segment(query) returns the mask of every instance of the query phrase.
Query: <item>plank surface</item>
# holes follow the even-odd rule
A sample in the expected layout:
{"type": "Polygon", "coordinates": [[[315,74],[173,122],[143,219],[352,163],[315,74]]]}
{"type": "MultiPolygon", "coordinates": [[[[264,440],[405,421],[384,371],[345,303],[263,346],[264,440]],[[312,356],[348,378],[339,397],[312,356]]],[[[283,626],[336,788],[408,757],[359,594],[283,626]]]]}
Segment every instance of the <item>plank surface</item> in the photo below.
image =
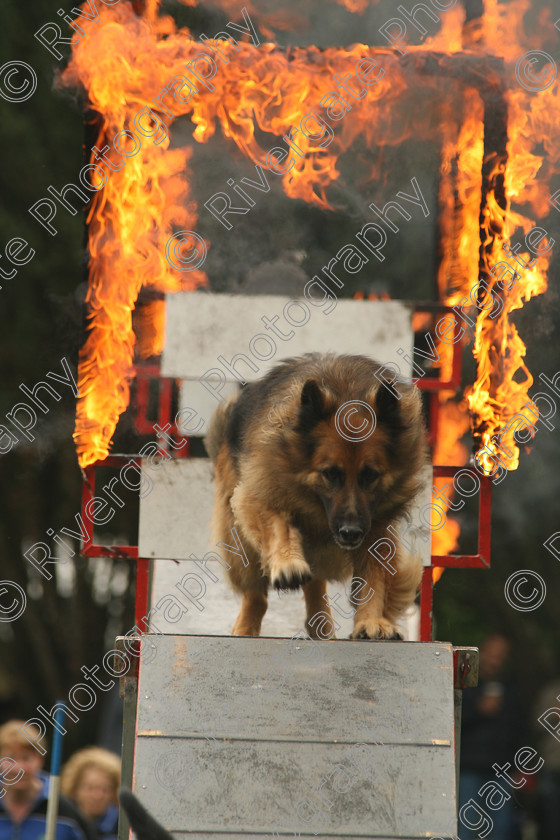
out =
{"type": "Polygon", "coordinates": [[[453,771],[451,748],[445,748],[448,761],[442,760],[444,748],[366,745],[353,751],[352,745],[328,744],[257,742],[250,740],[213,745],[204,742],[154,738],[148,742],[140,738],[137,747],[135,789],[158,791],[149,806],[171,832],[181,827],[191,832],[208,831],[261,832],[269,835],[278,832],[316,832],[321,835],[374,837],[379,836],[436,836],[447,827],[450,812],[447,801],[453,806],[454,797],[447,778],[453,771]],[[158,782],[155,770],[161,775],[170,759],[182,772],[180,790],[168,790],[158,782]],[[326,778],[322,790],[316,788],[326,778]]]}
{"type": "Polygon", "coordinates": [[[210,535],[210,525],[214,496],[213,470],[211,462],[208,458],[170,459],[155,471],[146,470],[153,484],[152,489],[140,500],[139,521],[139,556],[179,559],[188,559],[191,553],[201,557],[211,548],[210,535]]]}
{"type": "MultiPolygon", "coordinates": [[[[179,421],[184,423],[180,430],[187,436],[201,438],[207,433],[213,413],[219,404],[215,396],[203,387],[198,379],[185,378],[180,381],[178,400],[178,409],[188,413],[179,414],[179,421]],[[197,414],[192,414],[193,409],[197,414]]],[[[228,381],[222,386],[221,397],[226,401],[241,391],[241,383],[228,381]]]]}
{"type": "Polygon", "coordinates": [[[151,812],[177,836],[237,838],[283,836],[365,838],[413,838],[447,836],[454,830],[453,677],[451,645],[337,641],[320,643],[275,639],[151,636],[147,641],[157,645],[157,657],[141,665],[134,789],[151,812]]]}
{"type": "MultiPolygon", "coordinates": [[[[213,575],[212,579],[203,574],[195,561],[185,560],[175,563],[169,560],[159,560],[154,563],[155,569],[151,586],[152,624],[158,629],[154,631],[169,634],[190,634],[199,633],[217,635],[229,634],[240,609],[241,598],[231,587],[222,566],[217,562],[208,561],[205,567],[208,573],[213,575]],[[200,580],[205,588],[191,586],[195,598],[188,602],[180,588],[185,574],[198,575],[190,581],[200,580]],[[178,600],[182,605],[179,609],[178,600]]],[[[303,630],[305,621],[305,605],[301,591],[279,593],[272,590],[269,592],[268,609],[262,624],[262,636],[290,637],[303,630]]],[[[349,599],[344,583],[329,582],[327,588],[329,597],[333,602],[337,598],[346,615],[335,614],[337,638],[348,638],[353,628],[352,614],[348,607],[349,599]]],[[[398,622],[405,638],[415,640],[419,638],[419,609],[413,604],[398,622]]]]}
{"type": "Polygon", "coordinates": [[[144,702],[139,710],[138,732],[164,732],[170,736],[244,737],[255,724],[259,731],[251,736],[257,739],[340,740],[353,743],[364,738],[396,744],[431,744],[436,740],[451,743],[453,726],[453,697],[446,694],[446,687],[452,683],[452,654],[450,645],[377,643],[343,640],[324,643],[301,639],[254,639],[241,637],[174,636],[155,640],[159,653],[150,666],[150,683],[142,684],[144,702]],[[418,694],[418,677],[410,679],[414,672],[430,679],[430,705],[423,704],[418,694]],[[163,695],[171,701],[164,710],[157,708],[157,699],[163,695]],[[207,685],[213,685],[212,693],[207,692],[207,685]],[[344,718],[344,732],[339,730],[344,718]]]}
{"type": "MultiPolygon", "coordinates": [[[[263,832],[259,833],[245,832],[241,834],[233,832],[213,832],[199,831],[194,834],[173,829],[173,835],[178,838],[189,837],[196,837],[196,840],[204,840],[204,838],[212,838],[212,840],[248,840],[274,840],[274,838],[301,838],[301,840],[317,840],[317,837],[324,838],[341,836],[336,834],[331,834],[328,829],[317,835],[311,833],[279,830],[269,834],[263,832]]],[[[448,832],[442,832],[436,840],[457,840],[455,830],[448,828],[448,832]]],[[[350,835],[344,834],[344,840],[361,840],[365,835],[350,835]]],[[[375,835],[375,840],[394,840],[394,835],[389,836],[375,835]]],[[[398,840],[418,840],[418,835],[410,835],[410,837],[400,835],[398,840]]],[[[424,835],[426,837],[434,837],[432,833],[424,835]]]]}
{"type": "MultiPolygon", "coordinates": [[[[396,352],[401,347],[406,355],[410,355],[413,343],[413,334],[411,326],[412,307],[397,301],[366,301],[340,300],[327,316],[321,308],[312,306],[300,297],[310,314],[308,321],[300,326],[290,326],[283,316],[284,309],[293,299],[284,296],[268,295],[210,294],[202,292],[166,294],[166,340],[162,358],[162,376],[198,378],[212,368],[221,368],[220,354],[229,362],[238,354],[245,354],[258,370],[254,371],[244,362],[238,369],[248,381],[260,377],[282,359],[310,352],[353,353],[367,355],[381,363],[392,361],[399,364],[404,375],[410,375],[410,368],[396,352]],[[276,343],[276,353],[266,361],[252,353],[250,343],[257,334],[266,335],[276,343]],[[283,340],[267,329],[261,320],[263,316],[272,319],[279,316],[277,327],[287,335],[295,333],[289,340],[283,340]]],[[[261,357],[273,352],[263,341],[252,345],[261,357]]],[[[296,307],[292,318],[298,319],[296,307]]],[[[229,375],[227,379],[235,381],[235,376],[229,375]]],[[[200,385],[201,394],[205,392],[204,386],[200,385]]]]}

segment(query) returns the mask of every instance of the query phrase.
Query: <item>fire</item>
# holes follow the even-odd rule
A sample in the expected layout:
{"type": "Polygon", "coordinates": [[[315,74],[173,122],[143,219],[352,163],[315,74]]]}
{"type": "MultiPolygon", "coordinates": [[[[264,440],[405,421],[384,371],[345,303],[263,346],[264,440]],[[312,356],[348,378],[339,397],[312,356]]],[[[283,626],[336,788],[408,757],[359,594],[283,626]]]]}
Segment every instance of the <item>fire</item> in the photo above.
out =
{"type": "MultiPolygon", "coordinates": [[[[265,135],[286,138],[305,112],[315,108],[333,88],[333,79],[353,72],[357,62],[369,55],[383,73],[362,98],[351,99],[351,116],[339,121],[331,143],[321,145],[300,132],[297,136],[300,153],[289,170],[278,175],[286,194],[327,210],[336,207],[340,157],[362,143],[367,149],[397,145],[409,138],[433,140],[441,144],[440,228],[442,251],[438,277],[441,300],[453,306],[470,297],[479,307],[464,310],[476,326],[465,326],[465,340],[473,338],[478,377],[466,395],[477,447],[487,453],[481,462],[490,468],[493,453],[511,470],[518,465],[518,448],[508,422],[527,401],[532,378],[524,363],[525,348],[510,314],[546,288],[547,254],[541,253],[524,271],[510,252],[547,212],[547,188],[536,180],[543,161],[538,145],[542,137],[551,163],[558,164],[558,87],[538,94],[518,84],[514,70],[522,51],[536,46],[524,33],[522,22],[531,0],[514,0],[506,5],[487,0],[485,16],[475,24],[463,25],[464,10],[459,6],[442,15],[442,29],[420,47],[410,47],[405,61],[392,51],[357,44],[347,48],[279,48],[271,41],[257,46],[244,38],[218,41],[223,59],[216,59],[218,73],[199,84],[196,96],[161,94],[180,90],[177,80],[203,47],[186,28],[177,29],[170,16],[160,15],[157,0],[149,0],[140,18],[129,3],[99,8],[100,21],[79,21],[86,37],[74,40],[71,62],[63,75],[63,84],[84,87],[93,108],[101,115],[98,140],[90,161],[105,171],[106,185],[95,194],[88,212],[90,257],[89,332],[80,356],[79,385],[80,392],[75,437],[81,466],[106,457],[118,419],[128,403],[134,353],[132,314],[142,287],[160,292],[195,288],[208,282],[202,270],[182,274],[165,259],[165,244],[174,229],[196,230],[197,208],[189,193],[190,150],[170,147],[168,126],[180,115],[191,117],[196,143],[208,142],[218,127],[255,165],[266,166],[265,135]],[[485,132],[483,89],[475,84],[457,89],[444,71],[431,73],[425,57],[436,63],[458,53],[467,62],[488,55],[505,59],[503,75],[490,61],[488,76],[502,102],[507,141],[493,149],[485,132]],[[156,120],[145,117],[140,149],[133,151],[135,127],[142,111],[151,108],[156,120]],[[500,285],[507,264],[516,282],[500,285]],[[98,155],[104,145],[110,147],[101,165],[98,155]],[[479,264],[480,218],[484,242],[479,264]],[[514,204],[532,215],[514,211],[514,204]]],[[[139,354],[146,356],[160,352],[163,332],[162,304],[152,303],[149,337],[143,336],[139,354]]],[[[276,13],[259,17],[259,30],[272,39],[275,29],[305,26],[301,16],[276,13]]],[[[446,401],[441,405],[456,442],[465,430],[468,409],[451,409],[446,401]]],[[[351,12],[363,14],[366,0],[339,0],[351,12]]],[[[442,374],[449,372],[451,347],[440,346],[442,374]]],[[[230,14],[239,13],[234,0],[223,0],[218,4],[230,14]]],[[[449,440],[438,453],[441,458],[457,457],[449,440]]],[[[382,173],[374,162],[365,180],[375,181],[382,173]]],[[[525,245],[515,256],[529,264],[532,257],[525,245]]],[[[257,18],[256,4],[246,3],[247,12],[257,18]]]]}
{"type": "MultiPolygon", "coordinates": [[[[127,409],[133,370],[135,338],[132,328],[132,314],[141,288],[151,288],[160,292],[194,288],[207,282],[205,275],[196,271],[182,276],[172,268],[165,255],[165,245],[174,225],[190,230],[196,226],[196,205],[189,200],[188,175],[189,149],[169,149],[169,138],[164,136],[158,144],[131,131],[134,116],[147,104],[146,92],[153,87],[156,94],[167,72],[150,59],[156,41],[147,24],[135,16],[129,6],[92,27],[86,37],[74,45],[74,56],[64,76],[65,84],[82,83],[87,89],[92,106],[103,116],[103,121],[91,160],[98,178],[106,176],[105,187],[95,194],[88,212],[90,277],[87,299],[90,323],[86,342],[80,352],[78,387],[81,395],[77,409],[75,437],[80,465],[84,467],[105,458],[119,417],[127,409]],[[137,58],[147,75],[146,82],[135,76],[134,69],[137,58]],[[117,143],[103,153],[106,141],[126,131],[117,143]]],[[[161,352],[163,337],[161,304],[159,310],[159,329],[151,329],[152,341],[147,341],[144,333],[140,355],[144,357],[161,352]]],[[[153,320],[158,307],[155,303],[151,307],[153,320]]]]}
{"type": "MultiPolygon", "coordinates": [[[[485,453],[479,462],[491,472],[495,470],[494,456],[508,469],[517,469],[520,453],[514,437],[517,426],[508,423],[528,402],[528,390],[533,383],[533,378],[523,361],[527,349],[509,315],[533,297],[546,291],[549,257],[547,253],[533,255],[524,243],[520,249],[515,243],[527,236],[535,225],[536,221],[511,210],[511,201],[530,204],[537,219],[543,215],[543,189],[533,185],[525,189],[522,177],[533,177],[540,164],[527,148],[527,138],[521,135],[527,118],[524,108],[531,110],[532,100],[516,91],[509,103],[512,117],[509,130],[508,157],[513,159],[514,165],[505,167],[502,174],[505,198],[501,205],[494,195],[489,195],[482,225],[486,235],[486,244],[481,272],[490,290],[480,302],[483,309],[477,317],[473,352],[478,363],[477,380],[466,394],[476,436],[480,442],[480,450],[485,453]],[[522,230],[522,235],[513,235],[522,230]]],[[[494,182],[495,171],[490,178],[494,182]]]]}

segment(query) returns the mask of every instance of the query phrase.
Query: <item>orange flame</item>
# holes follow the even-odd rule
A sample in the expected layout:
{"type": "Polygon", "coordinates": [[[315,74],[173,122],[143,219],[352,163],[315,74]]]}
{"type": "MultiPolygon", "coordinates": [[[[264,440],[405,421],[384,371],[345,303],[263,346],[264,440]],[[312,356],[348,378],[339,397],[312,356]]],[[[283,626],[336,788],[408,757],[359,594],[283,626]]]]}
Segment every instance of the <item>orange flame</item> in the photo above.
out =
{"type": "MultiPolygon", "coordinates": [[[[200,143],[210,140],[217,127],[252,161],[264,166],[266,153],[258,141],[261,131],[281,138],[333,88],[332,75],[352,72],[358,60],[371,55],[383,69],[384,75],[362,100],[352,102],[352,118],[341,120],[331,144],[322,149],[300,133],[297,141],[302,151],[291,170],[279,176],[286,194],[328,210],[333,208],[340,155],[361,141],[369,148],[398,144],[407,138],[436,139],[441,143],[440,231],[443,245],[438,280],[442,300],[453,306],[466,297],[475,300],[481,270],[489,290],[477,302],[486,309],[475,311],[474,351],[478,364],[477,380],[466,394],[479,444],[500,455],[510,470],[518,465],[518,451],[512,430],[502,431],[525,402],[532,378],[523,361],[526,350],[510,318],[511,312],[545,290],[548,259],[542,254],[508,291],[499,288],[499,262],[517,266],[502,250],[520,228],[526,234],[536,221],[511,209],[512,202],[530,207],[536,220],[547,212],[546,188],[534,182],[543,158],[535,146],[546,133],[546,150],[553,164],[559,163],[558,92],[530,93],[515,81],[514,64],[523,50],[534,45],[523,33],[522,20],[530,0],[513,0],[504,7],[495,0],[487,0],[486,16],[471,37],[469,56],[493,54],[505,59],[509,89],[501,95],[508,108],[507,148],[491,157],[485,152],[484,101],[475,84],[458,90],[444,74],[422,74],[419,86],[415,62],[427,53],[459,53],[464,42],[463,11],[458,7],[442,15],[442,29],[402,60],[391,51],[358,44],[346,49],[291,48],[282,51],[273,44],[220,43],[228,68],[212,78],[212,87],[181,103],[174,97],[153,102],[202,47],[186,28],[177,30],[170,16],[159,16],[157,0],[148,0],[143,18],[138,18],[128,4],[99,8],[100,21],[79,22],[86,36],[74,41],[72,59],[62,78],[65,85],[84,86],[92,106],[102,117],[97,148],[135,126],[135,118],[143,108],[153,108],[163,124],[187,113],[195,127],[193,138],[200,143]],[[490,292],[504,305],[493,319],[487,305],[490,292]],[[484,244],[481,265],[474,257],[480,248],[480,213],[484,244]]],[[[208,282],[202,271],[180,274],[165,259],[165,243],[175,227],[196,229],[197,207],[189,197],[189,150],[169,148],[169,137],[141,137],[141,150],[122,159],[111,151],[106,186],[94,196],[88,215],[90,240],[90,329],[80,357],[79,384],[80,394],[75,436],[81,466],[106,457],[117,420],[128,404],[134,346],[130,316],[142,287],[164,291],[195,288],[208,282]]],[[[454,418],[444,402],[447,420],[457,440],[464,432],[466,409],[454,418]]],[[[162,333],[152,329],[153,339],[142,343],[142,355],[159,352],[162,333]]],[[[264,18],[265,34],[294,22],[286,17],[264,18]]],[[[451,347],[440,346],[442,375],[450,370],[451,347]]],[[[362,13],[365,0],[341,0],[350,11],[362,13]]],[[[226,11],[237,9],[232,0],[219,0],[226,11]]],[[[450,458],[451,445],[443,448],[441,458],[450,458]]],[[[499,77],[492,80],[499,93],[499,77]]],[[[371,179],[380,173],[372,166],[371,179]]],[[[249,14],[258,14],[248,2],[249,14]]]]}

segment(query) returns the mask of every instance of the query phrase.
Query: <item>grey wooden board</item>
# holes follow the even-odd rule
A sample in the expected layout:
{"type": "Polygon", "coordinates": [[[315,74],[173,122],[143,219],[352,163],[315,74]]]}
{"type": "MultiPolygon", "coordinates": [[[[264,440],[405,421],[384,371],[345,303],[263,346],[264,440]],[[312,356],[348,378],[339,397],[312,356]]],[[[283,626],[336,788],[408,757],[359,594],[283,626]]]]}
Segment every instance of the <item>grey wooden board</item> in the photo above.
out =
{"type": "Polygon", "coordinates": [[[153,484],[150,492],[140,499],[139,522],[139,556],[179,559],[187,559],[193,553],[201,557],[211,548],[210,535],[210,524],[214,495],[214,486],[212,476],[212,465],[209,459],[203,458],[168,460],[156,471],[145,469],[153,484]]]}
{"type": "Polygon", "coordinates": [[[364,737],[401,744],[419,743],[430,746],[435,740],[451,742],[453,729],[453,695],[445,690],[453,684],[452,645],[415,643],[376,643],[344,640],[323,643],[302,639],[255,639],[240,637],[159,636],[151,638],[157,646],[157,654],[149,666],[151,682],[140,685],[142,701],[137,720],[138,731],[162,732],[157,701],[163,696],[171,701],[165,712],[165,734],[171,736],[246,736],[249,726],[262,727],[267,739],[343,740],[353,744],[364,737]],[[429,676],[430,705],[424,704],[417,685],[429,676]],[[201,692],[210,685],[212,689],[201,704],[201,692]],[[190,675],[195,673],[198,686],[194,686],[190,675]],[[340,720],[344,720],[344,731],[340,731],[340,720]],[[289,703],[290,717],[284,712],[289,703]]]}
{"type": "MultiPolygon", "coordinates": [[[[301,832],[274,832],[272,836],[264,833],[256,834],[248,832],[242,834],[227,832],[196,832],[196,836],[191,833],[173,830],[173,836],[178,838],[189,837],[195,837],[199,840],[203,840],[207,838],[230,840],[273,840],[274,837],[283,838],[291,838],[296,837],[302,840],[317,840],[318,835],[301,832]]],[[[450,830],[448,833],[443,832],[439,836],[440,840],[457,840],[450,830]]],[[[362,840],[363,835],[344,835],[345,840],[362,840]]],[[[392,837],[376,835],[375,840],[394,840],[394,834],[392,837]]],[[[418,840],[418,835],[407,837],[401,835],[398,840],[418,840]]],[[[328,831],[324,831],[318,836],[322,837],[335,836],[337,835],[329,835],[328,831]]]]}
{"type": "Polygon", "coordinates": [[[356,770],[350,760],[348,746],[340,744],[270,743],[247,741],[215,745],[192,741],[153,738],[137,740],[135,788],[139,790],[146,784],[146,792],[158,782],[153,768],[157,762],[164,763],[169,754],[189,768],[188,781],[179,795],[161,787],[157,794],[157,804],[150,801],[150,811],[160,817],[168,830],[187,827],[190,832],[231,830],[263,833],[317,831],[320,835],[343,836],[350,834],[366,837],[391,836],[437,837],[448,825],[456,798],[447,777],[454,772],[451,750],[447,748],[450,761],[441,760],[442,747],[369,746],[362,766],[356,770]],[[344,778],[345,793],[336,792],[329,783],[326,787],[327,804],[312,791],[326,773],[352,774],[352,779],[344,778]],[[302,801],[301,810],[308,818],[295,810],[302,801]]]}
{"type": "Polygon", "coordinates": [[[152,636],[145,642],[157,645],[155,660],[141,664],[134,788],[150,811],[171,831],[206,836],[244,837],[295,833],[339,837],[411,838],[443,836],[454,830],[455,792],[453,737],[453,648],[447,644],[330,641],[321,643],[278,639],[152,636]]]}
{"type": "MultiPolygon", "coordinates": [[[[282,359],[308,352],[356,353],[370,356],[382,364],[391,361],[400,365],[403,375],[410,375],[410,368],[397,353],[399,347],[409,356],[413,345],[413,332],[411,327],[412,307],[398,301],[367,301],[339,300],[334,310],[326,316],[321,308],[312,306],[303,300],[310,312],[309,320],[301,326],[291,326],[283,319],[283,308],[293,299],[284,296],[268,295],[210,294],[202,292],[166,294],[166,338],[161,365],[161,376],[198,378],[214,367],[220,368],[219,354],[229,361],[237,354],[245,354],[259,370],[253,371],[244,363],[239,369],[248,381],[260,377],[282,359]],[[249,344],[257,334],[267,335],[275,340],[277,351],[268,362],[252,355],[249,344]],[[287,335],[293,330],[294,336],[288,340],[282,340],[266,329],[260,317],[272,318],[279,315],[278,327],[287,335]]],[[[270,352],[262,343],[256,349],[263,356],[270,352]]],[[[206,390],[200,385],[201,393],[206,390]]]]}

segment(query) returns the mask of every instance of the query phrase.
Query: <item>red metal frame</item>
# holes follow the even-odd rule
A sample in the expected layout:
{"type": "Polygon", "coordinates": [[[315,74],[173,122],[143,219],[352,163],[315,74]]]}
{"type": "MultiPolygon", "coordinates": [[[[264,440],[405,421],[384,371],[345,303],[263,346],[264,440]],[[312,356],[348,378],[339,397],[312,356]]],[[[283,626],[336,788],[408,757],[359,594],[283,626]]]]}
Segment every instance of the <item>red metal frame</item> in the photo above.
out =
{"type": "Polygon", "coordinates": [[[432,641],[433,605],[433,577],[432,566],[428,566],[423,568],[420,586],[420,641],[432,641]]]}
{"type": "MultiPolygon", "coordinates": [[[[95,496],[95,476],[97,467],[120,467],[131,461],[140,467],[140,457],[132,455],[112,455],[85,468],[82,495],[81,515],[86,534],[81,553],[87,557],[129,558],[136,561],[135,623],[139,626],[148,612],[149,592],[149,558],[138,557],[138,546],[106,545],[94,543],[93,531],[94,527],[85,510],[87,503],[95,496]]],[[[138,363],[135,367],[136,379],[136,394],[134,424],[136,431],[140,434],[154,434],[154,427],[156,423],[162,428],[170,425],[169,434],[181,437],[181,433],[175,424],[172,412],[173,388],[176,379],[162,376],[159,364],[142,365],[138,363]],[[148,419],[150,382],[157,381],[159,387],[157,420],[148,419]]],[[[189,457],[188,437],[187,444],[180,449],[174,450],[174,457],[189,457]]],[[[163,439],[158,445],[161,449],[166,449],[166,444],[163,439]]]]}
{"type": "Polygon", "coordinates": [[[140,459],[130,455],[110,455],[105,460],[97,462],[83,469],[84,477],[82,492],[81,516],[86,535],[81,551],[82,555],[86,557],[96,557],[129,558],[136,561],[135,624],[140,627],[139,623],[148,614],[148,593],[149,559],[138,557],[138,546],[103,545],[94,543],[94,523],[86,514],[86,505],[95,495],[95,489],[96,467],[121,467],[131,461],[140,467],[140,459]]]}
{"type": "Polygon", "coordinates": [[[445,477],[452,478],[461,470],[470,469],[480,478],[480,488],[478,496],[478,533],[477,554],[471,555],[431,555],[431,565],[423,569],[420,590],[420,641],[431,641],[433,625],[433,568],[441,567],[448,568],[490,568],[491,532],[491,512],[492,480],[490,476],[481,475],[468,465],[461,467],[453,466],[433,465],[433,478],[445,477]]]}
{"type": "MultiPolygon", "coordinates": [[[[433,628],[433,568],[489,568],[490,564],[491,520],[491,503],[492,481],[490,477],[480,476],[480,483],[478,517],[478,540],[477,555],[431,555],[431,566],[423,568],[420,589],[420,641],[431,641],[433,628]]],[[[445,380],[434,377],[422,377],[417,380],[418,389],[428,392],[428,405],[429,423],[428,440],[432,446],[436,444],[439,428],[439,413],[440,405],[439,392],[448,390],[457,391],[461,387],[462,365],[462,328],[457,315],[451,307],[436,303],[416,304],[416,311],[436,312],[451,315],[454,321],[452,368],[450,379],[445,380]]],[[[444,477],[452,478],[461,470],[469,467],[444,466],[433,465],[433,478],[444,477]]]]}
{"type": "Polygon", "coordinates": [[[105,460],[94,463],[83,470],[84,480],[82,491],[82,518],[86,535],[81,552],[83,556],[99,557],[138,558],[138,546],[107,546],[99,544],[94,544],[93,539],[94,524],[85,513],[86,504],[95,496],[95,471],[97,467],[116,467],[123,466],[131,460],[140,467],[139,459],[129,455],[110,455],[105,460]]]}
{"type": "Polygon", "coordinates": [[[417,304],[415,308],[417,312],[426,311],[440,312],[446,315],[452,315],[454,322],[452,368],[451,376],[447,381],[440,378],[426,376],[418,379],[416,384],[420,390],[425,390],[431,392],[435,392],[436,396],[438,391],[457,391],[461,386],[462,364],[462,354],[463,348],[461,339],[462,335],[462,328],[459,322],[457,315],[452,308],[443,304],[417,304]]]}
{"type": "Polygon", "coordinates": [[[177,433],[177,429],[172,420],[172,403],[174,379],[161,376],[161,370],[159,365],[143,365],[139,364],[134,366],[135,374],[136,400],[134,419],[135,428],[139,434],[153,434],[154,425],[156,421],[162,428],[170,422],[172,432],[177,433]],[[149,404],[149,390],[151,381],[157,381],[159,386],[158,411],[157,420],[150,420],[147,416],[149,404]]]}
{"type": "Polygon", "coordinates": [[[478,536],[477,555],[432,555],[432,567],[490,568],[490,554],[491,536],[490,531],[491,511],[492,477],[481,475],[468,465],[461,467],[433,465],[433,478],[446,477],[452,478],[461,470],[469,469],[479,477],[480,482],[478,516],[478,536]]]}

